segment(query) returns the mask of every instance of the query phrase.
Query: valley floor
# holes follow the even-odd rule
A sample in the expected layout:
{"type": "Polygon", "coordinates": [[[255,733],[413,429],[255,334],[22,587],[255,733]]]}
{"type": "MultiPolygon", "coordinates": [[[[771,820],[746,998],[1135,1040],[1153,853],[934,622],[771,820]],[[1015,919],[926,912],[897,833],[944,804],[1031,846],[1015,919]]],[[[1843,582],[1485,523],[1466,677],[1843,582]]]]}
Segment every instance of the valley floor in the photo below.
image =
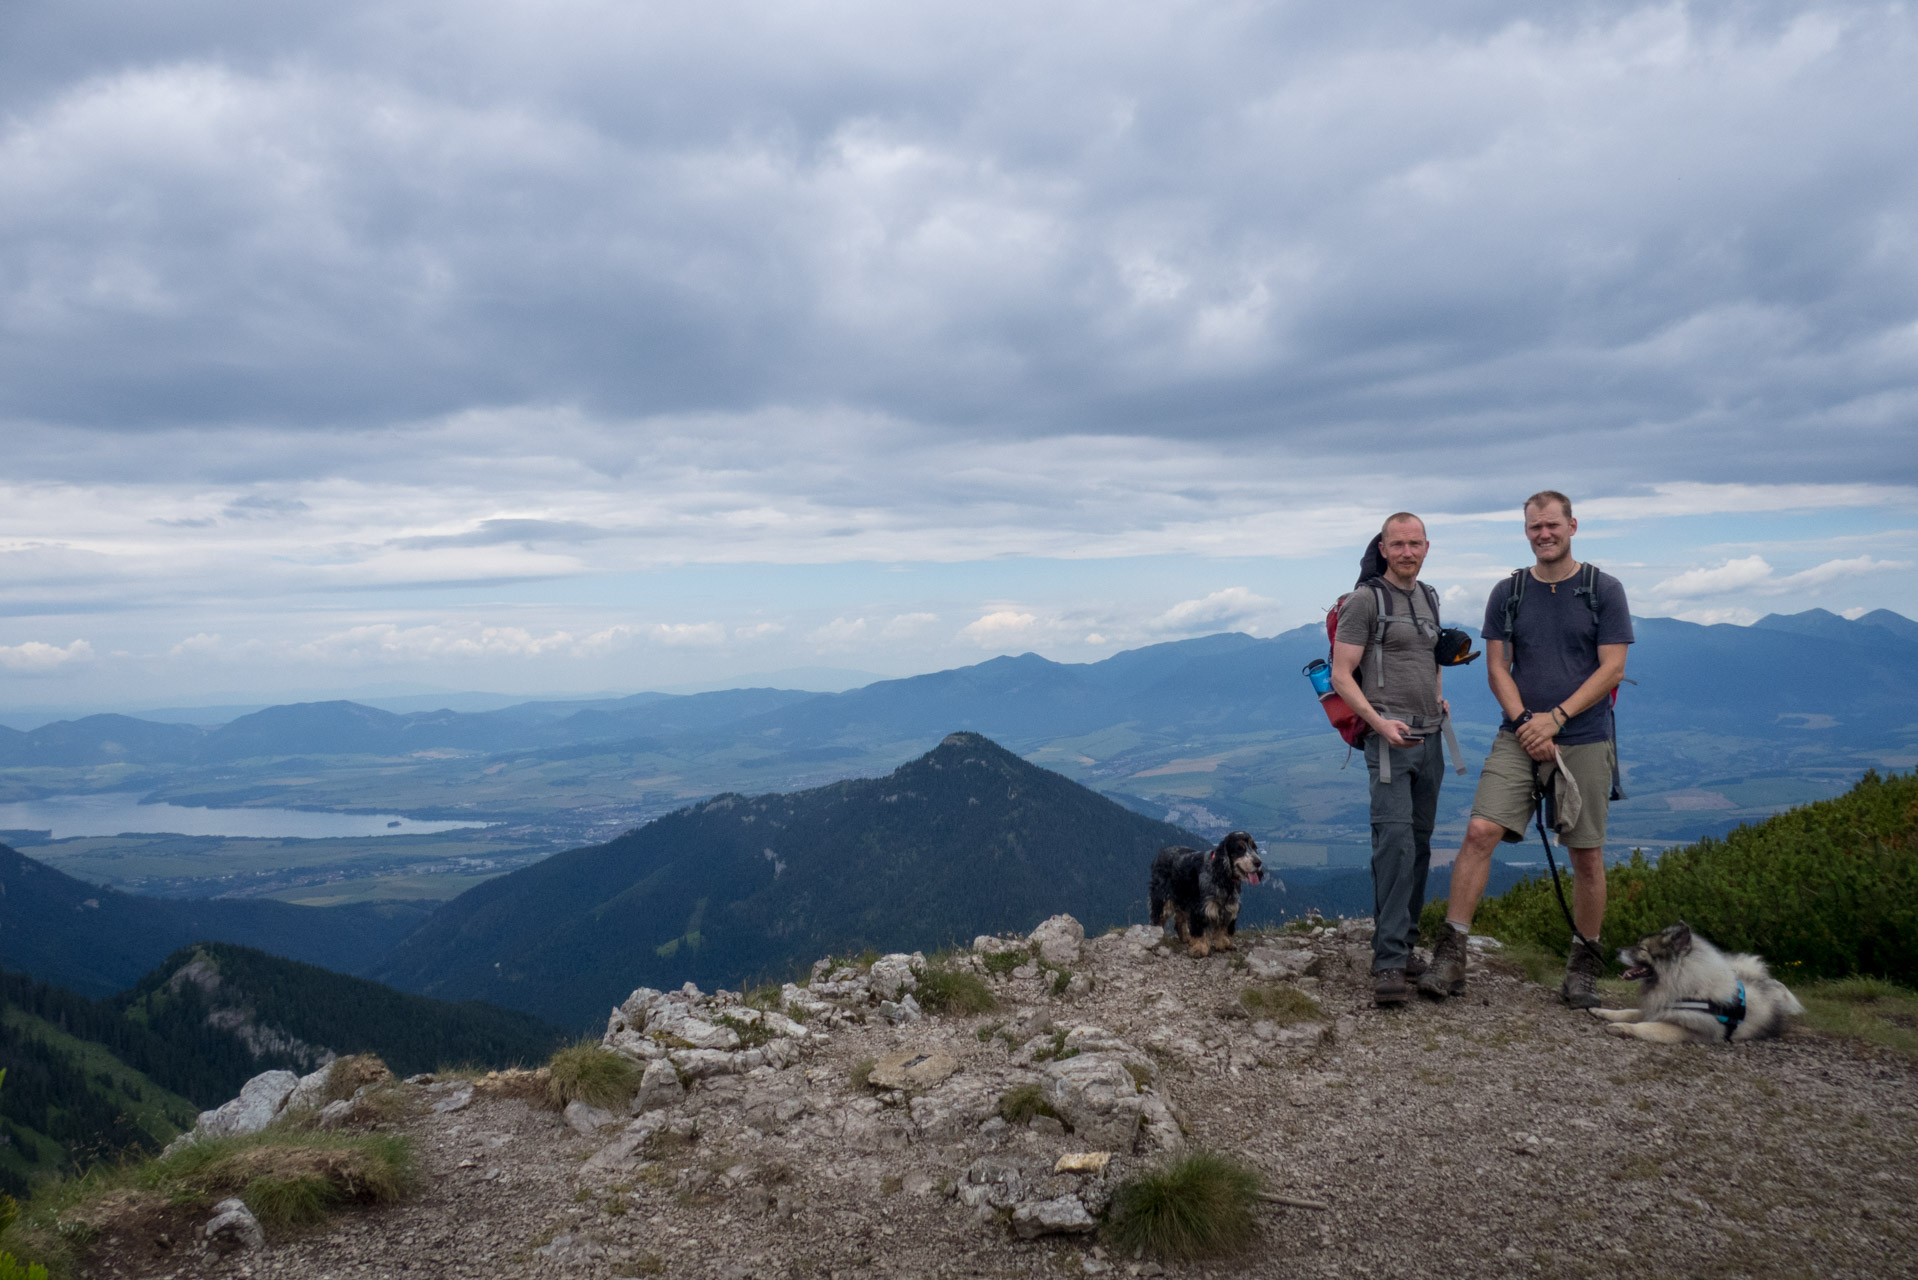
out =
{"type": "MultiPolygon", "coordinates": [[[[618,1276],[815,1278],[1134,1275],[1392,1277],[1882,1276],[1918,1272],[1918,1065],[1903,1057],[1801,1032],[1771,1043],[1671,1049],[1618,1039],[1495,961],[1474,973],[1467,997],[1383,1013],[1370,1007],[1365,945],[1349,934],[1314,940],[1329,1034],[1314,1045],[1221,1013],[1253,979],[1236,956],[1193,960],[1118,937],[1088,941],[1081,964],[1094,988],[1078,998],[1053,997],[1040,979],[994,978],[1002,1009],[985,1016],[837,1027],[796,1066],[696,1089],[674,1114],[697,1121],[698,1136],[682,1148],[621,1160],[614,1127],[590,1139],[526,1102],[477,1093],[461,1110],[432,1111],[461,1097],[458,1081],[425,1086],[410,1120],[426,1174],[423,1193],[400,1208],[345,1217],[323,1232],[221,1263],[129,1257],[103,1274],[345,1280],[350,1277],[618,1276]],[[1072,1188],[1077,1175],[1049,1175],[1058,1154],[1086,1149],[1073,1135],[1021,1127],[928,1128],[851,1082],[856,1064],[896,1049],[943,1050],[988,1091],[1017,1069],[1007,1038],[977,1034],[1008,1023],[1042,1029],[1050,1018],[1061,1029],[1092,1023],[1149,1050],[1190,1145],[1231,1153],[1261,1169],[1272,1191],[1326,1205],[1323,1210],[1265,1203],[1257,1245],[1235,1259],[1174,1268],[1106,1255],[1089,1236],[1015,1240],[1002,1215],[968,1207],[949,1192],[981,1158],[1072,1188]]],[[[1150,1157],[1119,1155],[1106,1176],[1117,1180],[1150,1157]]]]}

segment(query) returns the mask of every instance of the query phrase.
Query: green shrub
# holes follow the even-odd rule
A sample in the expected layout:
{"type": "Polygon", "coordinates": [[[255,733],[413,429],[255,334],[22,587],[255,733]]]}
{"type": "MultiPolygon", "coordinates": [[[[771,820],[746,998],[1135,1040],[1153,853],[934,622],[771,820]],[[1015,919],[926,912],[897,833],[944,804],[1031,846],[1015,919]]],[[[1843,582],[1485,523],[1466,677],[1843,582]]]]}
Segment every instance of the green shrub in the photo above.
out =
{"type": "MultiPolygon", "coordinates": [[[[1918,986],[1918,773],[1883,777],[1871,770],[1845,796],[1804,806],[1714,839],[1667,852],[1655,864],[1636,851],[1628,862],[1607,868],[1608,903],[1604,934],[1609,950],[1683,920],[1722,949],[1760,953],[1785,982],[1866,975],[1918,986]]],[[[1481,905],[1473,927],[1508,942],[1532,944],[1564,955],[1571,938],[1548,877],[1540,875],[1481,905]]],[[[1445,902],[1429,904],[1420,922],[1426,932],[1442,926],[1445,902]]]]}
{"type": "Polygon", "coordinates": [[[638,1092],[642,1071],[637,1064],[620,1054],[604,1049],[596,1041],[585,1039],[554,1054],[550,1062],[549,1095],[554,1104],[562,1108],[573,1101],[608,1109],[625,1105],[638,1092]]]}
{"type": "Polygon", "coordinates": [[[48,1274],[47,1269],[39,1264],[22,1264],[10,1253],[0,1251],[0,1280],[47,1280],[48,1274]]]}
{"type": "Polygon", "coordinates": [[[984,982],[973,973],[930,965],[920,976],[915,997],[920,1005],[929,1012],[970,1015],[988,1012],[998,1007],[998,1002],[984,982]]]}
{"type": "Polygon", "coordinates": [[[1122,1255],[1140,1250],[1158,1257],[1177,1261],[1230,1254],[1249,1244],[1255,1232],[1254,1206],[1263,1181],[1256,1172],[1225,1157],[1209,1152],[1195,1152],[1127,1180],[1114,1190],[1105,1228],[1107,1238],[1122,1255]]]}
{"type": "Polygon", "coordinates": [[[850,1074],[850,1081],[855,1089],[864,1089],[870,1087],[870,1075],[876,1064],[876,1059],[866,1058],[857,1062],[853,1067],[850,1074]]]}
{"type": "Polygon", "coordinates": [[[1240,993],[1240,1004],[1251,1018],[1270,1021],[1282,1026],[1304,1021],[1323,1020],[1323,1011],[1317,999],[1294,987],[1272,984],[1271,986],[1249,986],[1240,993]]]}

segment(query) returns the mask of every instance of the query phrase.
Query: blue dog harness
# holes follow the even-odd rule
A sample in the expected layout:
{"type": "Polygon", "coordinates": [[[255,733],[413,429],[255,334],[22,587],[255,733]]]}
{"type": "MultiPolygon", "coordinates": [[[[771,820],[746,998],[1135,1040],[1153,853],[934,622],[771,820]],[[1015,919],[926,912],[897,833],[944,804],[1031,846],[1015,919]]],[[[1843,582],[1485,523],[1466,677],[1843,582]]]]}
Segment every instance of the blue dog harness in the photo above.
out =
{"type": "Polygon", "coordinates": [[[1731,1041],[1735,1032],[1745,1019],[1747,1013],[1745,988],[1742,979],[1738,981],[1736,997],[1732,1002],[1709,1000],[1680,1000],[1672,1006],[1677,1009],[1706,1013],[1713,1017],[1724,1027],[1726,1042],[1731,1041]]]}

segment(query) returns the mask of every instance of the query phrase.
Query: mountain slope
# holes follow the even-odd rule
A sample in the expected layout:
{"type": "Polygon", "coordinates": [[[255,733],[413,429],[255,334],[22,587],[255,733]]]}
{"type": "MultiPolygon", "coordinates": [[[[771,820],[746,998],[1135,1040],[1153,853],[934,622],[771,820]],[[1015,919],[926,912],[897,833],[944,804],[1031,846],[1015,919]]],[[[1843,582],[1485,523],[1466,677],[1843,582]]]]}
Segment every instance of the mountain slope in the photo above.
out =
{"type": "Polygon", "coordinates": [[[593,1023],[636,983],[729,985],[786,972],[826,951],[926,948],[1028,923],[1035,913],[1071,912],[1090,928],[1145,918],[1146,870],[1158,846],[1195,840],[1176,828],[1142,817],[1056,774],[1037,768],[974,733],[953,733],[929,753],[882,778],[856,780],[789,795],[725,795],[662,818],[609,844],[568,852],[479,886],[444,906],[379,968],[376,975],[401,987],[447,998],[481,998],[573,1025],[593,1023]]]}
{"type": "Polygon", "coordinates": [[[426,919],[426,909],[413,903],[376,903],[314,908],[261,899],[160,899],[128,894],[82,882],[0,844],[0,965],[87,995],[108,995],[134,982],[173,951],[194,941],[215,940],[253,946],[346,973],[363,969],[426,919]]]}

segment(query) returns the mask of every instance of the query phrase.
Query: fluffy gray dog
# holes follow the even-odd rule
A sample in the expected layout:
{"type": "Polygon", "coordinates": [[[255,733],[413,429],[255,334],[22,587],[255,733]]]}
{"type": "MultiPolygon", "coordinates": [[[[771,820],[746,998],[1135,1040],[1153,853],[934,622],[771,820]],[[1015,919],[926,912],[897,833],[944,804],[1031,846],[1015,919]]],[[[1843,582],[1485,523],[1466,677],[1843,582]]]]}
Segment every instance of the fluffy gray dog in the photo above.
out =
{"type": "Polygon", "coordinates": [[[1744,1041],[1779,1035],[1787,1017],[1804,1013],[1801,1004],[1785,985],[1771,977],[1763,960],[1750,954],[1725,955],[1681,921],[1620,951],[1619,959],[1627,967],[1623,977],[1643,983],[1638,1010],[1590,1009],[1590,1013],[1608,1023],[1608,1032],[1659,1043],[1744,1041]]]}

